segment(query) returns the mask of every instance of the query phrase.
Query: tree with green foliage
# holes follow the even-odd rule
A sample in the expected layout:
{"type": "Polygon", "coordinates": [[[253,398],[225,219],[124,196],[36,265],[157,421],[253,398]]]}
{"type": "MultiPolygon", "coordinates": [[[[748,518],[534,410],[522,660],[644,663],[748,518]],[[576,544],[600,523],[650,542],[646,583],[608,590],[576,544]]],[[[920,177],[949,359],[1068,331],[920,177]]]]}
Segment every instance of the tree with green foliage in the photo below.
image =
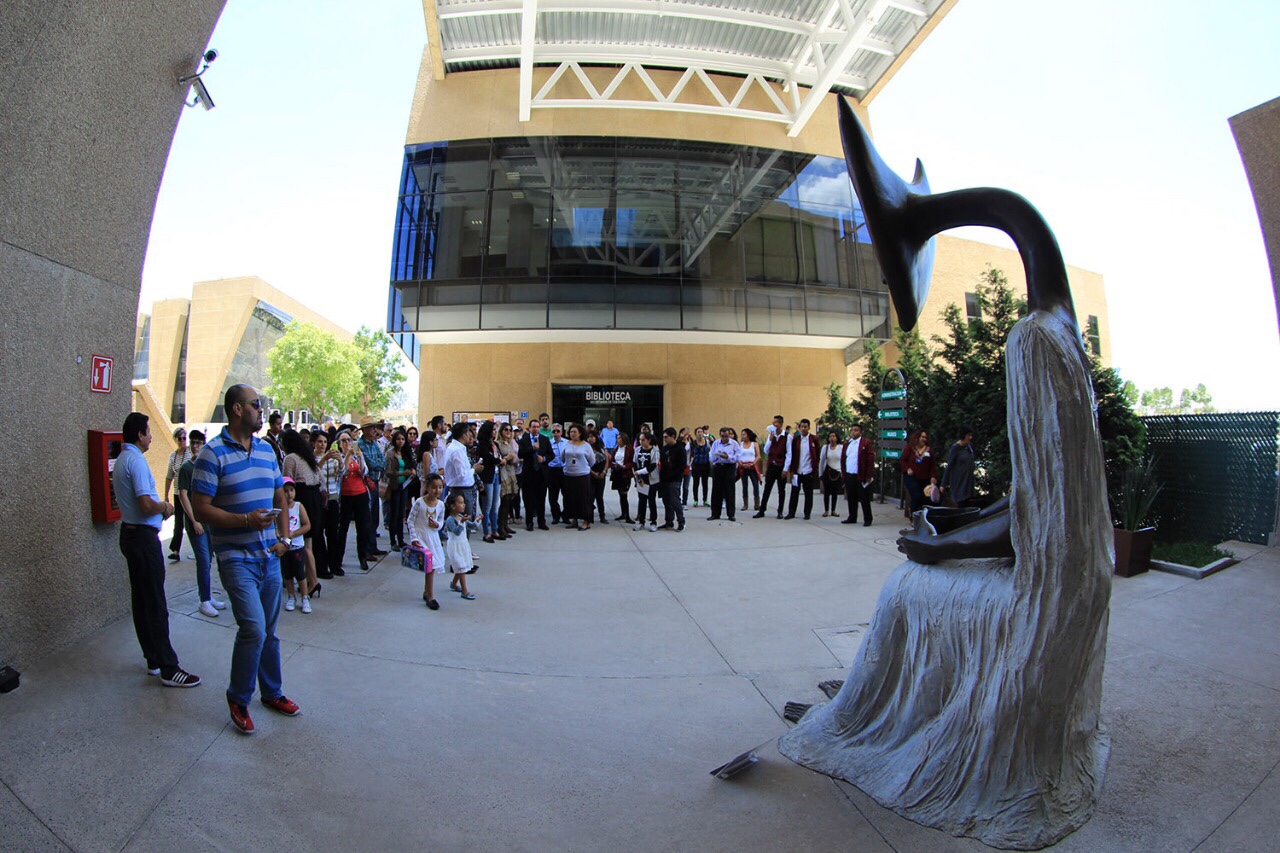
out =
{"type": "MultiPolygon", "coordinates": [[[[975,452],[979,465],[975,482],[979,491],[994,497],[1007,493],[1013,478],[1008,440],[1005,353],[1009,334],[1027,310],[1025,301],[1014,293],[1002,271],[989,267],[975,287],[982,316],[969,320],[954,303],[943,309],[944,332],[931,338],[936,349],[925,344],[918,334],[896,331],[894,341],[902,355],[899,367],[908,378],[908,430],[927,428],[936,454],[944,459],[946,450],[966,425],[975,431],[975,452]]],[[[1142,459],[1145,448],[1144,431],[1127,394],[1137,394],[1131,383],[1122,383],[1116,370],[1103,368],[1095,357],[1090,365],[1109,483],[1116,481],[1127,466],[1142,459]]],[[[870,347],[861,380],[862,392],[853,400],[853,408],[864,421],[874,425],[880,385],[885,368],[883,351],[870,347]]]]}
{"type": "Polygon", "coordinates": [[[1212,405],[1212,397],[1204,384],[1200,383],[1193,389],[1182,389],[1178,407],[1182,413],[1207,414],[1217,411],[1212,405]]]}
{"type": "Polygon", "coordinates": [[[285,333],[267,353],[269,385],[264,391],[283,409],[305,410],[318,420],[326,415],[334,416],[349,412],[360,382],[357,354],[352,344],[312,324],[293,321],[286,328],[285,333]]]}
{"type": "Polygon", "coordinates": [[[850,429],[858,421],[850,402],[844,398],[843,386],[833,382],[826,387],[828,398],[828,404],[827,408],[817,421],[816,426],[817,434],[822,442],[826,443],[831,432],[836,431],[842,441],[848,441],[850,429]]]}
{"type": "Polygon", "coordinates": [[[1133,388],[1132,382],[1122,382],[1117,369],[1104,367],[1098,357],[1090,356],[1090,372],[1095,398],[1098,426],[1102,444],[1109,491],[1113,491],[1120,482],[1125,470],[1141,464],[1144,458],[1146,445],[1145,430],[1141,420],[1135,413],[1127,388],[1133,388]]]}
{"type": "Polygon", "coordinates": [[[1142,392],[1141,397],[1141,407],[1145,413],[1165,415],[1174,413],[1173,392],[1170,387],[1164,387],[1142,392]]]}
{"type": "Polygon", "coordinates": [[[356,362],[360,376],[360,383],[350,412],[354,415],[377,414],[387,407],[393,395],[401,388],[406,376],[400,370],[400,354],[394,347],[393,341],[385,332],[361,326],[352,342],[356,352],[356,362]]]}

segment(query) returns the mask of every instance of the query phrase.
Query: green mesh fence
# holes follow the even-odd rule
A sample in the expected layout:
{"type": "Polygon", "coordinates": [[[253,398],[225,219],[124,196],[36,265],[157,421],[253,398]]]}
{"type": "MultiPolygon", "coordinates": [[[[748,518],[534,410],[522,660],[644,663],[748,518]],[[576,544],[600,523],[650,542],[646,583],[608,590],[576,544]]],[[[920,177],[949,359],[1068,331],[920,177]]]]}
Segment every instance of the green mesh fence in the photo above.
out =
{"type": "Polygon", "coordinates": [[[1153,509],[1157,521],[1157,538],[1166,541],[1204,541],[1215,543],[1230,539],[1265,544],[1275,518],[1280,427],[1280,412],[1144,416],[1148,455],[1156,459],[1157,477],[1164,488],[1153,509]]]}

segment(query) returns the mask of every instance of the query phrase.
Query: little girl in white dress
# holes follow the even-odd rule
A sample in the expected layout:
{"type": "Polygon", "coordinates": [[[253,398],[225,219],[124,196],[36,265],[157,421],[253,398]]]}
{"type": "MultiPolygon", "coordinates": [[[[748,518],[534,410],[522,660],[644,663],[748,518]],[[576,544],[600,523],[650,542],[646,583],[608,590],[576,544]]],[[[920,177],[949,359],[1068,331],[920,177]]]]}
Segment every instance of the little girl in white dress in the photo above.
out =
{"type": "Polygon", "coordinates": [[[466,524],[469,518],[465,513],[465,497],[458,492],[452,496],[447,505],[448,515],[445,521],[444,530],[446,565],[454,576],[450,589],[459,592],[464,600],[474,600],[475,596],[468,591],[466,577],[474,565],[471,549],[466,534],[466,524]]]}
{"type": "Polygon", "coordinates": [[[423,599],[429,609],[435,610],[439,608],[438,602],[434,599],[433,588],[434,573],[446,571],[446,555],[440,536],[445,520],[445,505],[441,499],[443,480],[439,474],[428,474],[424,482],[424,496],[414,500],[408,518],[409,547],[423,552],[424,582],[423,599]]]}

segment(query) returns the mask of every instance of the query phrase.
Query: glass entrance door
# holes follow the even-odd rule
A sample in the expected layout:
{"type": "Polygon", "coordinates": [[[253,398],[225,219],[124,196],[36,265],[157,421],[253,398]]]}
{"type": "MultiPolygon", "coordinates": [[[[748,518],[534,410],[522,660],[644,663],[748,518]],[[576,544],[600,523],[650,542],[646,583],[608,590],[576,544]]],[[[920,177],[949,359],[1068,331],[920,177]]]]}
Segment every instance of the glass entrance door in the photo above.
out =
{"type": "Polygon", "coordinates": [[[642,424],[649,423],[656,435],[665,427],[662,422],[663,402],[663,387],[659,385],[554,385],[552,391],[552,419],[560,423],[594,421],[598,430],[603,428],[608,420],[613,420],[616,427],[634,437],[642,424]]]}

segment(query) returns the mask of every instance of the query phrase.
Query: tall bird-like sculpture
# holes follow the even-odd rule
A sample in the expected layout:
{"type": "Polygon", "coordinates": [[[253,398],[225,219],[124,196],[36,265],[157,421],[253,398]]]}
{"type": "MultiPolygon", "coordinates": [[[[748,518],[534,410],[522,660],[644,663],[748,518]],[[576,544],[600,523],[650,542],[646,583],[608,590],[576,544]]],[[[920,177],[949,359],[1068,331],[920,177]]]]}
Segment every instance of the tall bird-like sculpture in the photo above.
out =
{"type": "Polygon", "coordinates": [[[847,162],[901,326],[913,328],[927,297],[935,233],[973,224],[1001,228],[1015,240],[1026,268],[1029,313],[1013,328],[1006,348],[1007,416],[1014,482],[1007,502],[974,519],[950,519],[942,526],[918,518],[916,531],[899,541],[909,558],[891,574],[881,592],[875,615],[844,684],[828,703],[812,707],[778,745],[785,755],[806,766],[853,783],[884,805],[917,822],[1003,848],[1036,849],[1057,842],[1089,819],[1101,786],[1111,741],[1099,718],[1110,590],[1109,522],[1103,461],[1090,378],[1060,251],[1046,223],[1025,199],[1001,189],[974,189],[931,195],[919,163],[913,184],[905,183],[884,164],[848,104],[842,100],[840,120],[847,162]]]}

